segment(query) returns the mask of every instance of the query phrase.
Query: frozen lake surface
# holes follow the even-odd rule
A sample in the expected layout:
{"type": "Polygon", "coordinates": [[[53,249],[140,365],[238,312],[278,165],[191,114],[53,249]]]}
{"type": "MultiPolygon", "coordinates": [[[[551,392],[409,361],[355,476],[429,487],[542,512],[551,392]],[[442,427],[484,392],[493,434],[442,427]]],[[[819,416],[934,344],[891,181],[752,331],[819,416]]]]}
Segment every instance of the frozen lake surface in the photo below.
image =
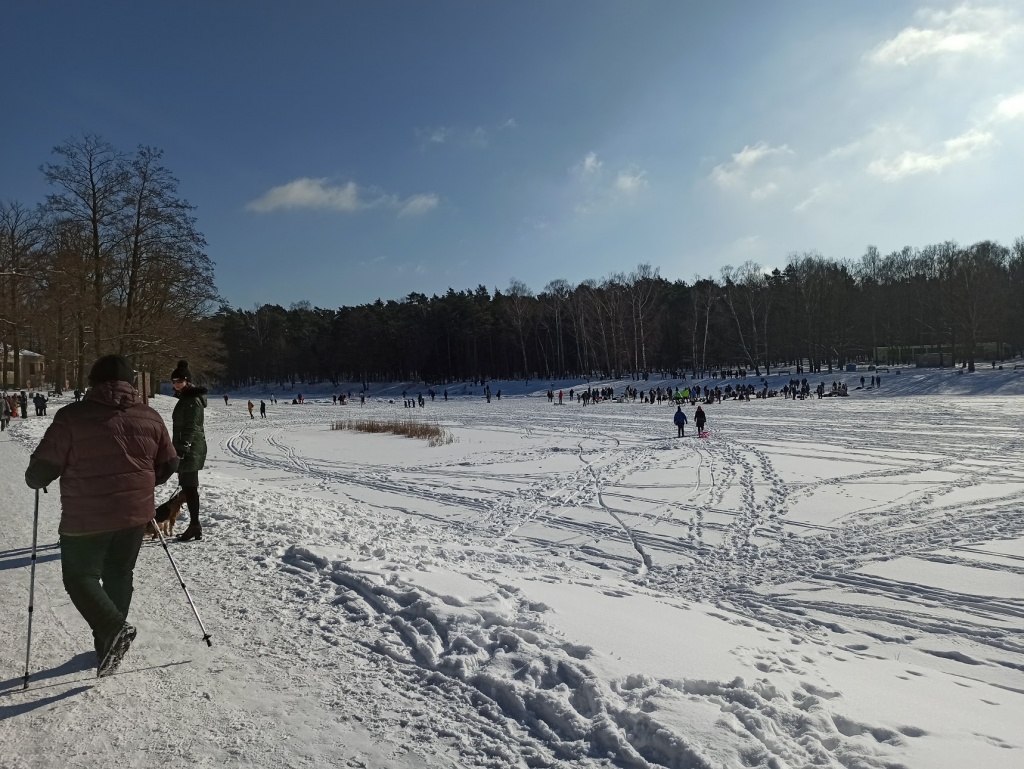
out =
{"type": "MultiPolygon", "coordinates": [[[[448,387],[452,398],[405,410],[400,392],[427,392],[413,385],[375,386],[367,403],[342,406],[312,389],[303,405],[269,404],[268,419],[249,420],[244,403],[268,393],[212,394],[205,422],[211,456],[202,475],[204,541],[170,546],[215,644],[206,649],[162,548],[147,543],[140,557],[131,617],[140,634],[119,674],[98,683],[93,677],[89,632],[62,589],[57,541],[58,493],[42,496],[30,690],[22,693],[33,498],[21,475],[50,418],[19,420],[0,439],[0,607],[0,763],[5,767],[213,766],[492,767],[1021,767],[1024,757],[1024,371],[907,371],[885,376],[883,389],[856,390],[860,374],[809,376],[809,381],[849,381],[851,396],[793,401],[777,398],[707,405],[709,437],[687,437],[675,438],[674,406],[612,401],[584,407],[565,396],[562,406],[543,397],[549,383],[494,382],[504,396],[488,404],[473,386],[448,387]],[[348,416],[432,420],[451,432],[456,442],[434,448],[419,440],[328,429],[332,420],[348,416]]],[[[169,419],[173,399],[158,396],[152,404],[169,419]]]]}

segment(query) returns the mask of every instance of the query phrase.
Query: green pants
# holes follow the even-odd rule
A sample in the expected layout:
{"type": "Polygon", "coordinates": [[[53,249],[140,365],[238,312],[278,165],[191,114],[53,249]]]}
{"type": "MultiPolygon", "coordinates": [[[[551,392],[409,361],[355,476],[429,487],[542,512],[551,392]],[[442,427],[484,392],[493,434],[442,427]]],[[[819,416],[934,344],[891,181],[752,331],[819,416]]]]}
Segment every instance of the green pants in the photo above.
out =
{"type": "Polygon", "coordinates": [[[98,656],[102,657],[114,636],[126,620],[133,592],[133,573],[146,525],[133,528],[96,534],[60,536],[63,581],[66,591],[77,609],[93,631],[94,643],[98,656]]]}

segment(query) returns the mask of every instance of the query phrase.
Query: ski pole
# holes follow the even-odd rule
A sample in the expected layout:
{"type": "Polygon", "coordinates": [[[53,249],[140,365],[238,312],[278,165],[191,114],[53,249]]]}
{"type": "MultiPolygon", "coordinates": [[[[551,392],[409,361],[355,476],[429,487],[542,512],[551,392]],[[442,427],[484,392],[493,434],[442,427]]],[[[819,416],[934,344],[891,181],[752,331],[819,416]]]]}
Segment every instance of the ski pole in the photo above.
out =
{"type": "Polygon", "coordinates": [[[208,647],[212,647],[211,637],[204,625],[197,610],[172,556],[171,555],[164,538],[154,517],[150,522],[156,531],[164,550],[170,561],[173,569],[203,633],[202,641],[205,641],[208,647]]]}
{"type": "Polygon", "coordinates": [[[30,593],[28,611],[28,626],[25,671],[23,679],[23,690],[27,690],[30,676],[29,672],[34,599],[34,584],[36,560],[37,539],[39,512],[39,489],[36,489],[35,499],[31,561],[30,593]]]}

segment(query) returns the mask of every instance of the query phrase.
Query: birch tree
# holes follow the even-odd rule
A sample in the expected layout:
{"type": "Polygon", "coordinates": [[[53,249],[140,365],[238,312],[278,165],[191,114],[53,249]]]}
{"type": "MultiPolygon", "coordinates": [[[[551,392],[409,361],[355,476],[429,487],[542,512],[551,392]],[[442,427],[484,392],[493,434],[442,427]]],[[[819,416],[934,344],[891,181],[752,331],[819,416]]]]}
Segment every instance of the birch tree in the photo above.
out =
{"type": "Polygon", "coordinates": [[[772,286],[760,265],[748,260],[737,269],[727,265],[721,272],[723,280],[722,296],[736,327],[739,344],[748,365],[760,376],[761,360],[768,361],[767,340],[767,328],[772,306],[772,286]]]}
{"type": "Polygon", "coordinates": [[[512,279],[505,295],[505,306],[506,316],[514,333],[516,341],[522,355],[523,375],[528,379],[530,375],[530,371],[527,359],[527,351],[526,332],[531,326],[534,307],[532,291],[521,280],[512,279]]]}

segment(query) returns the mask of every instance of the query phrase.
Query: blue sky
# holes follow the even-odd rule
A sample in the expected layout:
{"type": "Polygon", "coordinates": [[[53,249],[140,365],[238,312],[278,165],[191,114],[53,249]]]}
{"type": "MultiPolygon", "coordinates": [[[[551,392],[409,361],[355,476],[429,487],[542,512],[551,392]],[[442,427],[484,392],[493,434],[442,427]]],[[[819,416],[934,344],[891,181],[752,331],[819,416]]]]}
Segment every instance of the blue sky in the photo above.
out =
{"type": "Polygon", "coordinates": [[[538,292],[557,277],[574,283],[651,263],[668,279],[717,276],[722,266],[752,260],[768,268],[784,265],[788,254],[813,250],[834,258],[858,258],[870,243],[885,252],[953,239],[967,244],[987,237],[1009,244],[1024,233],[1024,5],[868,0],[856,3],[561,0],[557,2],[244,2],[62,3],[42,1],[6,4],[0,45],[0,198],[35,204],[47,191],[39,169],[54,145],[83,132],[97,133],[125,151],[141,144],[158,146],[198,215],[222,294],[234,306],[302,301],[326,308],[478,286],[505,288],[514,277],[538,292]]]}

